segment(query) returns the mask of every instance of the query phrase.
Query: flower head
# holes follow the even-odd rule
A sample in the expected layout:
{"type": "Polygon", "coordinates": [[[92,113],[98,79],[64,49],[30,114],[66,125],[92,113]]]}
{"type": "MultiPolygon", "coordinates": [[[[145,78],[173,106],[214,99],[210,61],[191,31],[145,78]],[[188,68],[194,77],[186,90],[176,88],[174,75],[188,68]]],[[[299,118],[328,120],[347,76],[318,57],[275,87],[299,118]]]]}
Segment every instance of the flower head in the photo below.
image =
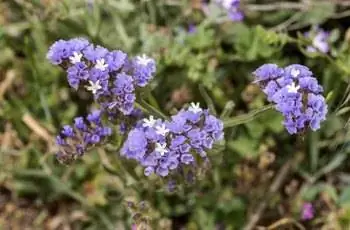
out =
{"type": "Polygon", "coordinates": [[[302,132],[309,128],[314,131],[320,128],[320,123],[326,119],[327,107],[325,100],[321,93],[323,92],[322,86],[318,84],[317,79],[312,76],[312,72],[305,66],[296,64],[288,66],[281,70],[277,65],[271,64],[265,64],[257,69],[253,74],[254,74],[256,78],[255,82],[262,88],[262,90],[267,96],[268,101],[273,102],[277,111],[281,112],[284,117],[283,123],[289,133],[294,134],[302,132]]]}
{"type": "Polygon", "coordinates": [[[56,155],[59,161],[65,163],[69,163],[73,160],[82,155],[91,148],[99,144],[112,134],[112,129],[109,127],[102,124],[101,117],[101,111],[97,110],[88,115],[86,119],[82,117],[78,117],[74,119],[74,126],[65,125],[58,136],[56,138],[56,142],[59,147],[59,151],[56,155]]]}
{"type": "Polygon", "coordinates": [[[137,85],[141,87],[143,87],[152,79],[154,74],[156,70],[155,64],[155,60],[144,54],[140,56],[136,56],[132,62],[131,68],[132,70],[132,74],[134,78],[137,85]]]}
{"type": "Polygon", "coordinates": [[[327,32],[320,28],[316,28],[316,30],[305,33],[305,36],[312,39],[312,45],[307,47],[307,51],[310,52],[315,52],[328,53],[329,51],[329,36],[330,36],[329,32],[327,32]]]}
{"type": "Polygon", "coordinates": [[[242,21],[244,17],[244,15],[242,11],[240,9],[240,0],[216,0],[215,2],[224,10],[228,13],[227,14],[228,18],[232,21],[242,21]]]}
{"type": "Polygon", "coordinates": [[[143,87],[147,85],[149,81],[153,78],[156,68],[154,59],[149,57],[144,54],[131,59],[128,58],[127,54],[119,50],[115,50],[111,51],[101,46],[90,44],[86,39],[78,38],[67,40],[60,40],[54,43],[50,48],[47,54],[47,58],[55,65],[60,65],[67,73],[67,79],[70,86],[76,90],[81,88],[85,88],[92,93],[96,102],[109,114],[116,114],[130,115],[134,108],[134,103],[136,98],[135,91],[136,87],[143,87]]]}
{"type": "Polygon", "coordinates": [[[209,114],[207,110],[202,110],[195,115],[199,117],[193,117],[194,113],[184,109],[177,114],[171,117],[171,121],[162,121],[159,119],[155,122],[154,118],[144,119],[142,125],[136,126],[129,134],[121,150],[121,155],[131,159],[137,160],[141,165],[145,167],[144,173],[147,177],[154,172],[158,175],[164,177],[182,167],[187,166],[193,167],[201,162],[196,162],[195,154],[197,154],[203,159],[207,159],[206,151],[210,150],[215,142],[223,138],[223,123],[215,117],[209,114]]]}

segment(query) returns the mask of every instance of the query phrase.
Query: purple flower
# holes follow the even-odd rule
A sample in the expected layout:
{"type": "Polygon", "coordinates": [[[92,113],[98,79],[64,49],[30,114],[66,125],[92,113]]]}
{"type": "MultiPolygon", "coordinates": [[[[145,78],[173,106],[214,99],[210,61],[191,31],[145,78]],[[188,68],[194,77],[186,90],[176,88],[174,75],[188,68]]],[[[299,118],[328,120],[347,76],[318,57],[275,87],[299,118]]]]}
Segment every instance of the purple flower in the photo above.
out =
{"type": "Polygon", "coordinates": [[[103,141],[112,134],[111,128],[102,124],[101,117],[101,111],[97,110],[87,116],[86,120],[82,117],[78,117],[74,119],[74,126],[65,125],[58,136],[56,138],[56,142],[59,147],[59,151],[56,155],[59,161],[65,163],[69,163],[73,160],[82,155],[90,148],[103,141]]]}
{"type": "Polygon", "coordinates": [[[136,98],[134,92],[134,79],[130,76],[124,73],[121,73],[116,76],[116,78],[114,82],[114,87],[111,89],[112,95],[114,98],[108,105],[108,109],[118,108],[123,114],[128,115],[133,111],[133,105],[136,98]]]}
{"type": "Polygon", "coordinates": [[[242,11],[240,9],[240,0],[216,0],[215,2],[227,12],[227,15],[231,21],[242,21],[244,17],[244,15],[242,11]]]}
{"type": "Polygon", "coordinates": [[[111,72],[120,70],[126,62],[127,60],[127,54],[123,52],[118,50],[116,50],[109,52],[106,56],[106,62],[108,65],[109,71],[111,72]]]}
{"type": "Polygon", "coordinates": [[[121,150],[120,154],[127,158],[136,160],[145,168],[144,173],[147,177],[154,172],[158,175],[163,177],[167,176],[176,169],[188,165],[192,167],[198,163],[196,155],[204,160],[207,159],[206,152],[212,148],[213,144],[223,138],[223,123],[215,117],[209,114],[207,110],[200,109],[199,104],[191,103],[190,108],[181,110],[178,114],[171,117],[170,121],[164,121],[154,119],[152,115],[149,118],[143,119],[141,123],[132,130],[130,132],[121,150]]]}
{"type": "Polygon", "coordinates": [[[76,90],[80,89],[84,89],[92,93],[93,97],[102,107],[102,109],[110,115],[112,114],[116,116],[120,113],[124,115],[130,115],[134,108],[134,102],[136,98],[134,91],[138,87],[145,87],[153,77],[156,70],[155,60],[149,57],[144,54],[131,59],[128,58],[127,54],[119,50],[115,50],[111,51],[101,46],[90,44],[87,40],[80,38],[66,40],[60,40],[54,43],[50,48],[46,57],[54,64],[59,65],[67,71],[67,79],[70,86],[76,90]]]}
{"type": "Polygon", "coordinates": [[[152,79],[154,74],[156,70],[155,61],[151,58],[143,54],[144,55],[136,56],[132,61],[132,74],[134,78],[137,85],[141,87],[143,87],[148,84],[148,82],[152,79]]]}
{"type": "Polygon", "coordinates": [[[327,32],[320,28],[317,28],[316,31],[312,31],[305,33],[305,36],[312,39],[312,45],[307,47],[307,51],[310,52],[316,52],[318,51],[322,53],[328,53],[329,51],[329,42],[328,40],[330,35],[329,32],[327,32]]]}
{"type": "Polygon", "coordinates": [[[61,64],[63,61],[68,60],[72,56],[79,57],[82,50],[89,45],[89,43],[86,39],[82,38],[75,38],[67,41],[65,40],[59,40],[54,43],[49,49],[48,53],[47,54],[47,58],[52,64],[57,65],[61,64]]]}
{"type": "Polygon", "coordinates": [[[304,203],[302,208],[301,219],[304,220],[310,220],[314,218],[314,208],[312,204],[310,203],[304,203]]]}
{"type": "Polygon", "coordinates": [[[327,106],[325,99],[322,95],[323,89],[318,83],[316,78],[314,78],[312,72],[305,66],[297,64],[287,66],[283,69],[273,64],[265,64],[260,67],[253,73],[256,78],[255,83],[259,85],[267,96],[268,101],[273,102],[277,111],[281,112],[284,117],[283,123],[289,133],[292,134],[300,133],[304,131],[309,127],[314,131],[320,128],[320,123],[326,119],[327,110],[327,106]]]}
{"type": "Polygon", "coordinates": [[[268,81],[274,79],[279,78],[284,74],[284,70],[276,65],[277,64],[264,64],[254,71],[253,74],[256,77],[255,82],[266,81],[268,81]]]}
{"type": "Polygon", "coordinates": [[[197,30],[196,26],[194,24],[190,24],[188,27],[188,33],[192,34],[196,32],[197,30]]]}

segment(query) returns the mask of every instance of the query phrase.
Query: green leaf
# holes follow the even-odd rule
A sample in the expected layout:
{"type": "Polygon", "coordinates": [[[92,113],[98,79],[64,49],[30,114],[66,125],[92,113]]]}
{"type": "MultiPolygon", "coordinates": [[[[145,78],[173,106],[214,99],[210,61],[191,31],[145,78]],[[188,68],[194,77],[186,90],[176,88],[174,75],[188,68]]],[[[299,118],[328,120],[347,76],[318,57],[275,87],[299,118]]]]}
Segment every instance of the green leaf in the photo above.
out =
{"type": "Polygon", "coordinates": [[[258,156],[259,153],[257,148],[258,146],[257,140],[256,139],[252,139],[247,137],[241,136],[236,140],[228,142],[228,148],[236,152],[243,157],[247,157],[249,158],[253,157],[253,158],[258,156]]]}

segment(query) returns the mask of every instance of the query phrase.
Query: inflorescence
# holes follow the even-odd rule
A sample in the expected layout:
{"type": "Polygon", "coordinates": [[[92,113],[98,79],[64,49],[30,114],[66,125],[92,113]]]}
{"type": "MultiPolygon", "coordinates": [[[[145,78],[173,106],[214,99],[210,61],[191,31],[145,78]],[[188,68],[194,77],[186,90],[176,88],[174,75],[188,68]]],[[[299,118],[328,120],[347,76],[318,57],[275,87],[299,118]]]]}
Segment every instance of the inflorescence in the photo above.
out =
{"type": "Polygon", "coordinates": [[[329,42],[330,33],[326,31],[321,28],[316,28],[316,30],[310,31],[305,33],[305,36],[312,39],[312,45],[311,45],[307,47],[307,51],[312,53],[315,52],[328,53],[330,49],[329,42]]]}
{"type": "Polygon", "coordinates": [[[163,177],[168,176],[171,170],[180,169],[186,165],[194,167],[200,162],[195,159],[207,159],[206,151],[210,150],[215,142],[223,139],[223,123],[214,116],[209,114],[208,110],[201,109],[198,104],[192,103],[188,109],[184,109],[172,117],[170,121],[163,121],[160,119],[155,119],[151,116],[140,121],[135,128],[131,130],[121,150],[121,155],[129,159],[136,159],[144,168],[144,174],[148,176],[154,173],[163,177]]]}
{"type": "Polygon", "coordinates": [[[284,68],[281,68],[274,64],[264,64],[253,73],[255,77],[255,83],[259,85],[267,96],[268,101],[274,103],[276,109],[284,115],[284,125],[290,134],[294,134],[304,132],[309,127],[314,131],[320,128],[320,123],[326,119],[327,109],[327,105],[325,99],[322,94],[323,90],[322,86],[318,84],[317,80],[309,69],[305,66],[297,64],[290,65],[284,68]]]}
{"type": "Polygon", "coordinates": [[[144,113],[133,107],[136,99],[135,90],[139,87],[145,87],[153,77],[156,69],[154,60],[145,55],[138,56],[134,58],[128,58],[124,52],[118,50],[110,51],[100,46],[94,46],[81,37],[69,40],[59,40],[52,45],[47,55],[52,64],[59,65],[66,71],[69,85],[76,90],[80,89],[90,91],[101,109],[90,113],[86,118],[80,117],[75,118],[73,126],[65,125],[55,140],[60,149],[56,156],[61,162],[68,163],[80,156],[94,146],[107,142],[107,137],[112,136],[112,129],[104,124],[101,116],[106,115],[110,122],[119,121],[119,133],[128,136],[122,147],[120,153],[124,157],[137,160],[145,169],[143,173],[147,176],[154,172],[163,177],[167,176],[171,170],[182,170],[186,164],[195,168],[200,162],[208,162],[207,151],[211,149],[214,143],[223,138],[223,123],[207,111],[200,108],[199,104],[192,103],[190,107],[182,110],[168,121],[156,119],[152,116],[142,119],[144,113]],[[122,119],[115,118],[120,114],[122,119]]]}
{"type": "Polygon", "coordinates": [[[227,11],[227,15],[231,21],[242,21],[244,17],[244,15],[242,11],[240,9],[240,0],[216,0],[216,3],[220,5],[223,9],[227,11]]]}
{"type": "Polygon", "coordinates": [[[103,143],[106,139],[106,138],[112,134],[112,129],[102,123],[100,110],[96,110],[91,113],[85,119],[82,117],[75,117],[73,126],[65,125],[60,132],[60,133],[56,138],[56,142],[59,146],[59,151],[56,155],[58,160],[64,163],[69,163],[78,157],[81,156],[88,150],[95,145],[103,143]]]}
{"type": "Polygon", "coordinates": [[[119,50],[110,51],[104,47],[91,45],[86,39],[80,38],[76,38],[68,40],[60,40],[54,43],[50,48],[47,57],[52,64],[61,66],[67,73],[68,84],[74,89],[83,88],[93,94],[95,100],[101,105],[103,110],[114,113],[118,111],[125,115],[129,115],[134,110],[134,103],[136,98],[135,93],[136,87],[145,87],[152,78],[156,70],[155,60],[143,54],[134,58],[128,58],[127,54],[119,50]]]}
{"type": "Polygon", "coordinates": [[[202,7],[203,11],[206,15],[210,15],[212,13],[210,7],[209,7],[212,2],[217,6],[222,9],[227,16],[229,20],[234,22],[238,21],[242,21],[244,17],[243,11],[241,9],[240,5],[241,1],[239,0],[214,0],[209,3],[209,1],[202,1],[202,7]]]}

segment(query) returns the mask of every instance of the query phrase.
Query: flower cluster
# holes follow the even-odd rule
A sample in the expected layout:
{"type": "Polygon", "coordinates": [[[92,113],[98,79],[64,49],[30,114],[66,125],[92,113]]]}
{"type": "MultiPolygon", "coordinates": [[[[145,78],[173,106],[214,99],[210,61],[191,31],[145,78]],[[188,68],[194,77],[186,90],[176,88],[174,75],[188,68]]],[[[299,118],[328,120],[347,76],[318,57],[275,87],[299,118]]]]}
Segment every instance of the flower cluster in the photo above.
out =
{"type": "Polygon", "coordinates": [[[228,16],[231,21],[242,21],[244,17],[244,15],[242,11],[240,9],[240,0],[215,0],[217,4],[218,4],[226,11],[228,16]]]}
{"type": "Polygon", "coordinates": [[[315,52],[328,53],[329,51],[329,42],[328,40],[330,35],[329,32],[327,32],[320,28],[317,28],[316,31],[314,31],[306,32],[305,35],[307,38],[311,38],[312,40],[312,45],[307,47],[307,51],[310,52],[315,52]]]}
{"type": "Polygon", "coordinates": [[[76,117],[74,120],[74,125],[72,126],[67,125],[63,127],[59,134],[56,138],[56,142],[59,147],[59,151],[56,155],[58,160],[64,163],[68,163],[72,161],[78,157],[83,155],[88,149],[95,145],[103,142],[106,138],[112,134],[112,129],[109,127],[102,124],[101,117],[101,110],[96,110],[89,114],[85,119],[82,117],[76,117]]]}
{"type": "Polygon", "coordinates": [[[241,10],[240,5],[240,0],[212,0],[214,1],[203,0],[202,3],[202,9],[205,14],[208,15],[212,14],[214,10],[214,9],[211,8],[217,8],[219,7],[227,16],[230,21],[242,21],[244,17],[243,11],[241,10]]]}
{"type": "Polygon", "coordinates": [[[322,94],[323,90],[322,86],[319,85],[316,78],[314,78],[312,72],[305,66],[297,64],[290,65],[284,68],[281,68],[274,64],[264,64],[253,73],[255,77],[255,81],[262,89],[267,96],[268,101],[272,102],[276,105],[275,108],[284,115],[284,125],[290,134],[300,133],[304,131],[309,127],[314,131],[320,128],[320,123],[325,120],[327,112],[327,105],[325,99],[322,94]]]}
{"type": "Polygon", "coordinates": [[[163,121],[160,119],[156,119],[152,116],[139,122],[135,128],[130,131],[126,140],[121,150],[120,154],[129,159],[134,159],[140,163],[145,168],[144,173],[147,177],[154,172],[163,177],[168,176],[171,170],[179,169],[186,165],[196,166],[196,158],[203,159],[207,159],[206,151],[211,149],[214,143],[223,138],[223,123],[214,116],[209,114],[208,110],[201,109],[198,104],[192,103],[188,109],[184,109],[172,117],[170,121],[163,121]]]}
{"type": "Polygon", "coordinates": [[[126,53],[119,50],[110,51],[102,46],[95,46],[85,39],[81,38],[75,38],[68,40],[60,40],[54,43],[50,48],[47,57],[53,65],[59,65],[67,71],[67,79],[70,86],[76,90],[80,87],[92,92],[96,101],[101,105],[104,110],[111,111],[118,111],[125,115],[129,115],[133,111],[135,98],[135,91],[137,87],[145,87],[152,78],[156,70],[154,60],[145,55],[137,56],[134,58],[129,58],[126,53]]]}

